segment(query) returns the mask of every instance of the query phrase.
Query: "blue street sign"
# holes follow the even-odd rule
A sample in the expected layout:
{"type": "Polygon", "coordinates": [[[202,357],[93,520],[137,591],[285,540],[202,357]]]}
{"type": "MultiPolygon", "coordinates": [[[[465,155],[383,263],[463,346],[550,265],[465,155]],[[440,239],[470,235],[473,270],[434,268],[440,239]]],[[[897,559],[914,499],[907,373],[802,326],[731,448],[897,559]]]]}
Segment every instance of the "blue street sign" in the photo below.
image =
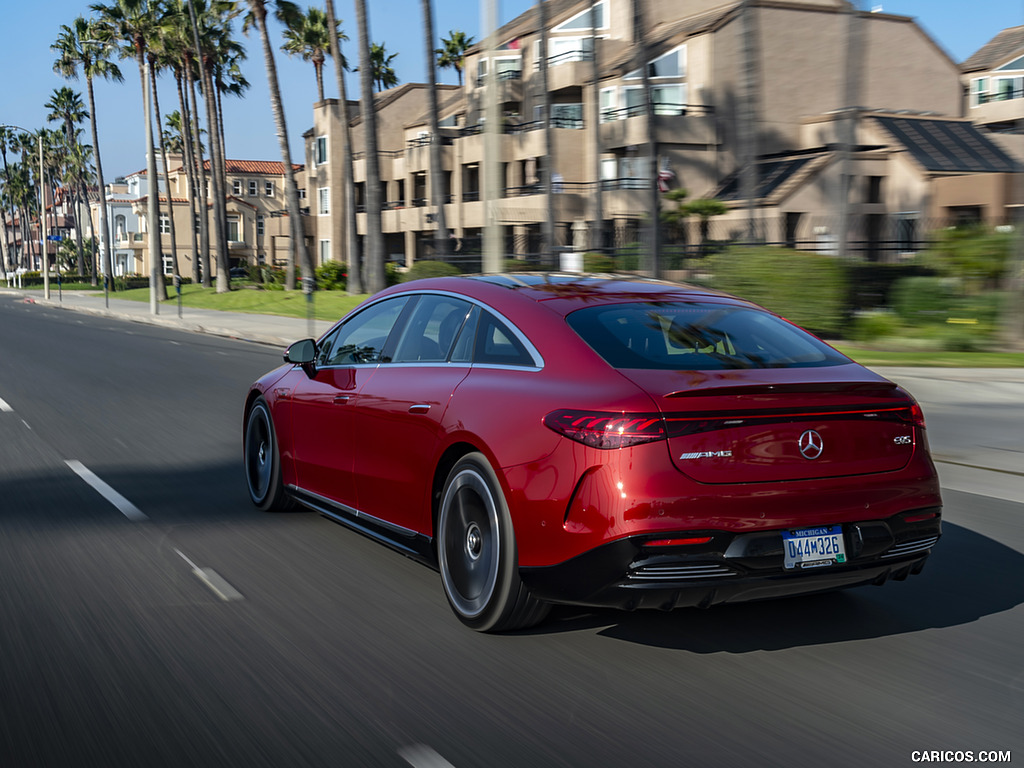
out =
{"type": "Polygon", "coordinates": [[[62,237],[58,235],[49,235],[45,238],[49,241],[51,241],[58,242],[62,240],[62,237]]]}

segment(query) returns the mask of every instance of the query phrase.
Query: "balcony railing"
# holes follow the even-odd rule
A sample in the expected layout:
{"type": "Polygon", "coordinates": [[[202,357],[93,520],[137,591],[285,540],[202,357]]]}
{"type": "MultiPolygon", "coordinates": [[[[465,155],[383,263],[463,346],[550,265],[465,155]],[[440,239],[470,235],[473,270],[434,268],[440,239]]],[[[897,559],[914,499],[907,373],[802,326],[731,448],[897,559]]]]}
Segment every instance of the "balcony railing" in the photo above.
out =
{"type": "MultiPolygon", "coordinates": [[[[522,69],[508,69],[496,73],[497,81],[519,80],[522,76],[522,69]]],[[[487,75],[477,76],[476,83],[478,87],[482,87],[486,83],[487,75]]]]}
{"type": "MultiPolygon", "coordinates": [[[[668,103],[655,103],[653,107],[655,116],[701,116],[714,114],[714,107],[707,105],[675,104],[668,103]]],[[[636,104],[614,110],[608,109],[601,109],[601,123],[644,116],[646,112],[646,104],[636,104]]]]}
{"type": "Polygon", "coordinates": [[[1024,89],[1014,89],[1016,90],[1003,91],[988,93],[980,93],[976,94],[978,105],[995,102],[1012,100],[1024,98],[1024,89]]]}

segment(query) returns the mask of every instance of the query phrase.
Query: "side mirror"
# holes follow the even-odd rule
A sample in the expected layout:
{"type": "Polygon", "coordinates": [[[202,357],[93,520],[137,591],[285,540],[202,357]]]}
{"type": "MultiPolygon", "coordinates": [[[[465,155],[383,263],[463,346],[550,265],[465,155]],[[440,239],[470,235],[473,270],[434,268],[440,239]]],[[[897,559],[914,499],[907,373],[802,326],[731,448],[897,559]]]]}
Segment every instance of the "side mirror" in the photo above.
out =
{"type": "Polygon", "coordinates": [[[313,339],[304,339],[295,342],[288,347],[284,354],[284,362],[304,366],[308,366],[313,364],[315,360],[317,352],[316,343],[313,339]]]}

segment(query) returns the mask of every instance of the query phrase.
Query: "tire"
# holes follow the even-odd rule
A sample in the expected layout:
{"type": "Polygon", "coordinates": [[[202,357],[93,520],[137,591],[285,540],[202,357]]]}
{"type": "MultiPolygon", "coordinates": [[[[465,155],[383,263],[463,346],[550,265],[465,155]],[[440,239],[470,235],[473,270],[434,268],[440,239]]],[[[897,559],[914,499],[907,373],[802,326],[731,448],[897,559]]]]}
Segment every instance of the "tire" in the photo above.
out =
{"type": "Polygon", "coordinates": [[[452,610],[465,625],[480,632],[499,632],[520,629],[539,623],[547,615],[548,606],[532,596],[520,579],[514,531],[506,502],[494,472],[482,453],[470,453],[461,459],[450,472],[442,492],[437,529],[437,550],[443,588],[452,610]]]}
{"type": "Polygon", "coordinates": [[[280,459],[276,435],[267,402],[261,395],[255,400],[246,420],[245,434],[243,438],[245,475],[250,498],[254,505],[263,511],[285,511],[293,506],[292,499],[286,494],[281,480],[280,459]]]}

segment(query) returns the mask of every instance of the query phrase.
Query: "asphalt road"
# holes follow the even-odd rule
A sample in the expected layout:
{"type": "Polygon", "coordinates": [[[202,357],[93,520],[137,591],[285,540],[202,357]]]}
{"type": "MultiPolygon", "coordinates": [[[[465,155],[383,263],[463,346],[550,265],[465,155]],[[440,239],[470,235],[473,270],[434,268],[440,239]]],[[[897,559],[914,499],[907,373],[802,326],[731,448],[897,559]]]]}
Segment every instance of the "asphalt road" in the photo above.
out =
{"type": "MultiPolygon", "coordinates": [[[[547,623],[527,633],[485,637],[464,629],[449,612],[436,574],[313,513],[261,514],[248,505],[240,463],[241,402],[248,382],[281,360],[276,348],[65,312],[0,296],[0,767],[17,766],[719,766],[896,766],[912,764],[915,750],[1000,751],[1024,761],[1024,508],[1007,493],[988,494],[985,479],[945,491],[945,535],[923,574],[906,582],[825,596],[664,614],[556,609],[547,623]]],[[[927,411],[936,454],[1021,433],[1021,403],[962,403],[944,389],[946,401],[927,411]]]]}

